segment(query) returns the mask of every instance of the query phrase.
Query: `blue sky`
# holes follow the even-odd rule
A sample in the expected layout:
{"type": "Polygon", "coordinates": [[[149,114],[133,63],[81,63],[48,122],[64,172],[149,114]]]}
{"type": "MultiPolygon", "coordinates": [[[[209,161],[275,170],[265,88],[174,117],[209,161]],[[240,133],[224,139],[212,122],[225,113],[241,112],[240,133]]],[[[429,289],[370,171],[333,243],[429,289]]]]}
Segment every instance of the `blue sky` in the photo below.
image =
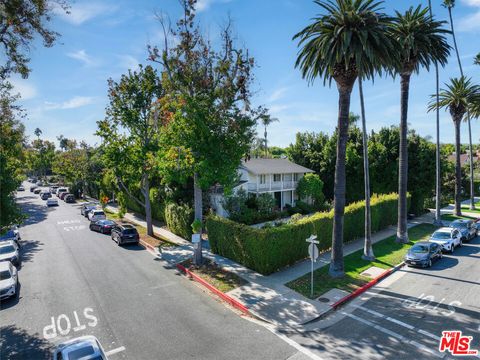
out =
{"type": "MultiPolygon", "coordinates": [[[[51,22],[51,28],[63,34],[54,48],[44,49],[39,42],[31,52],[33,73],[27,80],[13,79],[16,88],[23,96],[22,103],[29,113],[26,122],[27,135],[32,136],[34,128],[41,127],[45,138],[53,140],[59,135],[86,141],[91,144],[99,143],[99,139],[94,136],[96,121],[102,119],[107,101],[107,78],[118,79],[121,74],[141,63],[147,63],[146,44],[159,44],[163,39],[154,11],[168,13],[174,21],[179,14],[178,0],[95,0],[91,1],[77,0],[72,6],[70,15],[60,14],[51,22]]],[[[321,80],[309,86],[294,67],[297,51],[296,43],[292,42],[291,37],[307,24],[321,9],[310,0],[200,0],[198,17],[203,30],[213,39],[229,14],[232,18],[239,43],[246,46],[258,64],[255,70],[255,103],[267,106],[279,121],[268,130],[271,145],[285,146],[293,142],[297,131],[333,132],[336,123],[338,95],[335,85],[324,87],[321,80]]],[[[454,15],[458,43],[465,73],[480,84],[480,67],[472,65],[473,56],[480,51],[480,0],[457,0],[454,15]]],[[[364,89],[369,130],[399,123],[399,80],[388,79],[375,79],[375,84],[365,84],[364,89]]],[[[435,136],[435,114],[426,112],[426,105],[435,88],[434,70],[412,76],[410,91],[409,124],[421,134],[435,136]]],[[[453,124],[448,113],[441,111],[441,142],[454,142],[453,124]]],[[[452,52],[448,65],[440,72],[442,84],[451,77],[459,76],[459,70],[452,52]]],[[[393,7],[400,11],[427,1],[385,1],[386,12],[393,13],[393,7]]],[[[432,0],[436,19],[448,19],[448,13],[439,0],[432,0]]],[[[478,143],[480,138],[480,120],[472,121],[473,142],[478,143]]],[[[359,113],[358,94],[355,90],[352,96],[351,111],[359,113]]],[[[467,143],[467,126],[462,125],[462,142],[467,143]]]]}

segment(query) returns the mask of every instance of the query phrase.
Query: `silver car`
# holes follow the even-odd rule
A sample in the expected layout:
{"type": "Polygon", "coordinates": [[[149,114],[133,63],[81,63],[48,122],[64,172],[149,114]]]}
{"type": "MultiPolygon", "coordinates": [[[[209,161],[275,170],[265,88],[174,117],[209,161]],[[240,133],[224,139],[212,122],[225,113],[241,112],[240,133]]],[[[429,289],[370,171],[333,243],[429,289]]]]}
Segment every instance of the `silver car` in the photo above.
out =
{"type": "Polygon", "coordinates": [[[452,222],[449,227],[456,229],[459,231],[462,237],[462,241],[469,241],[477,236],[477,229],[473,221],[471,220],[463,219],[459,219],[452,222]]]}
{"type": "Polygon", "coordinates": [[[19,250],[17,244],[13,241],[9,241],[1,242],[0,245],[0,262],[6,261],[10,261],[13,265],[19,266],[20,264],[20,257],[19,250]]]}
{"type": "Polygon", "coordinates": [[[101,345],[96,337],[92,336],[82,336],[62,343],[58,345],[53,354],[53,360],[73,360],[82,359],[89,360],[87,359],[98,360],[108,360],[108,359],[101,345]]]}
{"type": "Polygon", "coordinates": [[[0,299],[3,299],[15,296],[17,294],[18,284],[18,276],[17,269],[13,266],[11,262],[4,261],[0,263],[0,299]]]}
{"type": "Polygon", "coordinates": [[[448,252],[453,253],[454,249],[458,246],[462,246],[462,237],[458,229],[447,227],[442,227],[433,233],[428,241],[439,244],[442,248],[442,250],[448,252]]]}

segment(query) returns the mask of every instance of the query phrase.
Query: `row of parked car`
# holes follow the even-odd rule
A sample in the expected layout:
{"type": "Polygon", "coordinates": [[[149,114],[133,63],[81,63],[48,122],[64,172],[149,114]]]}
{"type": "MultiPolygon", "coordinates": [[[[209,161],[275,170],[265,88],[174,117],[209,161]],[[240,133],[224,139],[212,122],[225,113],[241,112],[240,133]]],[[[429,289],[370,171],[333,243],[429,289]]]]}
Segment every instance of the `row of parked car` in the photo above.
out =
{"type": "Polygon", "coordinates": [[[87,217],[90,221],[89,227],[91,231],[94,231],[110,235],[112,239],[119,245],[132,244],[138,244],[140,239],[139,234],[135,226],[127,223],[116,223],[115,221],[107,219],[105,212],[95,203],[87,203],[82,206],[80,212],[82,216],[87,217]]]}
{"type": "Polygon", "coordinates": [[[411,247],[407,253],[404,260],[408,266],[431,267],[433,262],[442,258],[444,252],[453,253],[456,248],[462,246],[464,242],[468,242],[477,236],[480,232],[480,218],[475,221],[473,220],[459,219],[454,221],[447,227],[443,227],[435,231],[430,237],[429,241],[424,241],[418,242],[411,247]]]}
{"type": "Polygon", "coordinates": [[[4,234],[0,236],[0,301],[18,295],[18,272],[17,268],[20,267],[21,263],[20,249],[21,245],[20,241],[21,239],[19,231],[17,226],[13,226],[4,234]]]}

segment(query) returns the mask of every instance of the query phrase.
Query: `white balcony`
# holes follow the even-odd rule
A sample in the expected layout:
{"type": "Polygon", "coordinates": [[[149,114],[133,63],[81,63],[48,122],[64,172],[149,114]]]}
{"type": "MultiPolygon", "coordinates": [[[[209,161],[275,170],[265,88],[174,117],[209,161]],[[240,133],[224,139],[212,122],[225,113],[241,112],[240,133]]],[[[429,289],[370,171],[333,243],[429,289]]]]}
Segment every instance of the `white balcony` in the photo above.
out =
{"type": "Polygon", "coordinates": [[[263,192],[274,191],[291,190],[295,190],[297,186],[298,182],[299,181],[278,181],[280,182],[263,183],[265,184],[255,183],[248,183],[248,187],[247,187],[249,192],[263,192]]]}

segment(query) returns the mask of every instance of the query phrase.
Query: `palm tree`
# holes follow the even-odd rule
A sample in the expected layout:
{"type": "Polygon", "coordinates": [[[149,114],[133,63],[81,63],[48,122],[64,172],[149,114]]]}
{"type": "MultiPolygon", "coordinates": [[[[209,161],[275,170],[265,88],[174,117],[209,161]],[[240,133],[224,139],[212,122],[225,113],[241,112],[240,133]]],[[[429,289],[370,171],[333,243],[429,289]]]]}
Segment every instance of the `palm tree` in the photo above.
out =
{"type": "Polygon", "coordinates": [[[391,37],[397,44],[399,61],[395,70],[400,76],[401,82],[401,107],[399,161],[398,220],[396,242],[406,243],[409,241],[407,227],[407,190],[408,168],[407,141],[407,132],[409,89],[411,74],[419,72],[420,68],[425,67],[428,71],[432,62],[445,66],[450,49],[444,34],[449,32],[441,27],[445,22],[435,21],[428,13],[429,9],[419,6],[415,8],[410,8],[403,15],[396,10],[396,17],[390,32],[391,37]]]}
{"type": "MultiPolygon", "coordinates": [[[[455,215],[461,216],[461,174],[460,151],[461,144],[460,137],[460,127],[463,117],[472,105],[477,101],[480,96],[480,86],[472,84],[471,79],[467,79],[463,77],[450,79],[450,84],[446,84],[447,88],[442,90],[439,94],[439,99],[438,106],[449,110],[455,127],[455,215]]],[[[437,102],[431,102],[429,108],[432,110],[437,107],[437,102]]]]}
{"type": "Polygon", "coordinates": [[[480,65],[480,53],[479,53],[475,56],[474,61],[474,65],[480,65]]]}
{"type": "Polygon", "coordinates": [[[266,113],[259,117],[264,127],[264,144],[265,158],[269,157],[268,156],[268,152],[267,133],[267,128],[270,124],[274,122],[278,122],[279,120],[278,118],[274,118],[270,116],[270,115],[266,113]]]}
{"type": "MultiPolygon", "coordinates": [[[[466,121],[468,125],[469,143],[469,152],[470,174],[470,209],[475,209],[474,192],[474,174],[473,163],[472,140],[471,128],[470,115],[467,108],[467,113],[466,121]]],[[[452,10],[455,5],[455,0],[444,0],[442,5],[448,9],[451,31],[452,35],[457,59],[460,71],[460,75],[463,77],[464,75],[462,66],[455,35],[454,28],[452,13],[452,10]]]]}
{"type": "Polygon", "coordinates": [[[334,188],[334,217],[333,222],[331,259],[329,274],[334,277],[344,276],[343,248],[343,220],[344,216],[346,179],[345,168],[351,94],[355,81],[359,75],[368,79],[373,77],[376,71],[382,69],[378,65],[380,61],[390,62],[394,53],[394,47],[386,31],[391,24],[391,18],[382,13],[380,5],[384,2],[371,0],[314,0],[326,13],[314,18],[312,23],[295,35],[293,39],[299,39],[300,50],[296,62],[296,67],[300,68],[303,76],[311,83],[315,78],[322,77],[325,84],[335,80],[339,94],[339,104],[337,126],[338,136],[337,140],[334,188]]]}
{"type": "Polygon", "coordinates": [[[42,135],[42,131],[41,129],[37,127],[34,131],[34,133],[37,137],[39,140],[41,133],[42,135]]]}
{"type": "MultiPolygon", "coordinates": [[[[442,226],[441,213],[440,209],[441,205],[441,178],[440,155],[440,110],[437,105],[436,112],[436,177],[435,192],[436,196],[435,207],[435,213],[434,224],[438,226],[442,226]]],[[[436,102],[439,103],[439,70],[437,62],[434,63],[435,67],[436,91],[436,102]]],[[[428,1],[429,7],[429,12],[430,18],[433,18],[433,14],[431,4],[431,0],[428,1]]]]}

